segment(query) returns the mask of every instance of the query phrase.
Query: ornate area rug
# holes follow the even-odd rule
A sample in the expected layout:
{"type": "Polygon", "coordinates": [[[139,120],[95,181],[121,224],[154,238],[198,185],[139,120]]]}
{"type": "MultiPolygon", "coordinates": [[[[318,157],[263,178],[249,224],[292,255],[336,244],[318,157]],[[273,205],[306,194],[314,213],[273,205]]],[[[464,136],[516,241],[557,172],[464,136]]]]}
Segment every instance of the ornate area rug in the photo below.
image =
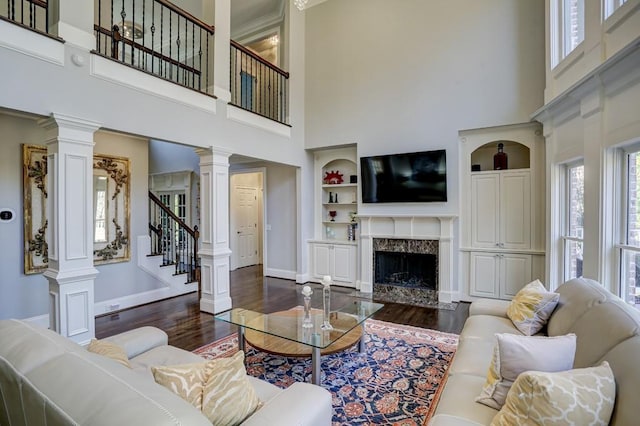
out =
{"type": "MultiPolygon", "coordinates": [[[[422,425],[430,418],[443,386],[450,363],[457,347],[458,335],[369,319],[365,324],[366,353],[360,354],[355,347],[344,352],[321,357],[322,386],[331,391],[334,411],[333,425],[422,425]]],[[[286,387],[297,381],[310,381],[312,367],[310,358],[291,358],[265,353],[247,345],[246,363],[247,373],[281,387],[286,387]]],[[[238,350],[237,333],[194,350],[195,353],[209,359],[233,355],[238,350]]]]}

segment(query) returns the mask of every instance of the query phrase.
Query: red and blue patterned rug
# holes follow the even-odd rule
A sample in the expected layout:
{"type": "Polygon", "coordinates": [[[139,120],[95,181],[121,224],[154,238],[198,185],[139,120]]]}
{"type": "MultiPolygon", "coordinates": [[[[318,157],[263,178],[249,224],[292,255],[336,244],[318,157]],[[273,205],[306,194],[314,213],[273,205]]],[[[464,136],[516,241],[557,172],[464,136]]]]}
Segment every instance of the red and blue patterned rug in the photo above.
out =
{"type": "MultiPolygon", "coordinates": [[[[425,424],[431,416],[446,377],[447,371],[457,347],[458,336],[427,329],[401,325],[375,320],[369,320],[365,323],[366,335],[366,353],[360,354],[355,347],[343,352],[322,357],[322,385],[332,392],[334,410],[333,425],[378,425],[387,424],[408,426],[425,424]]],[[[247,373],[281,387],[286,387],[297,381],[311,381],[311,358],[290,358],[265,353],[248,346],[246,358],[247,373]]],[[[194,350],[195,353],[209,359],[231,355],[237,351],[237,335],[235,334],[194,350]]]]}

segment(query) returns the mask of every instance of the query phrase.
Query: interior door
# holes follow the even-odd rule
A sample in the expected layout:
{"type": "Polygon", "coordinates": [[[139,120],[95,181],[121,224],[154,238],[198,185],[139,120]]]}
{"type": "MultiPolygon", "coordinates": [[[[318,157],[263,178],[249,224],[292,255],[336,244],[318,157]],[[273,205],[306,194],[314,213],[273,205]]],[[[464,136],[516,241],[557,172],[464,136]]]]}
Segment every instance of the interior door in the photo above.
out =
{"type": "Polygon", "coordinates": [[[236,186],[235,189],[235,198],[236,202],[235,211],[236,218],[235,219],[237,243],[237,267],[244,267],[258,264],[257,249],[258,208],[257,193],[257,188],[236,186]]]}

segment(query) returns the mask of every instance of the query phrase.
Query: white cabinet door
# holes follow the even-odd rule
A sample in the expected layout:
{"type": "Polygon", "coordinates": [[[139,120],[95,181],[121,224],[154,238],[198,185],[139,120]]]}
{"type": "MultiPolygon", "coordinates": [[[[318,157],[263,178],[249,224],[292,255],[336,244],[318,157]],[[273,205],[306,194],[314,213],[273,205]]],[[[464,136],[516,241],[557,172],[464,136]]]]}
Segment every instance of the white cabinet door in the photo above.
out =
{"type": "Polygon", "coordinates": [[[472,176],[471,204],[472,230],[472,243],[473,247],[492,248],[496,248],[499,241],[499,226],[500,192],[499,188],[500,180],[500,173],[492,173],[472,176]]]}
{"type": "Polygon", "coordinates": [[[511,299],[518,291],[532,280],[532,256],[521,254],[509,254],[505,253],[500,255],[500,298],[507,299],[511,299]]]}
{"type": "Polygon", "coordinates": [[[498,297],[499,279],[499,256],[495,253],[470,253],[470,294],[473,296],[493,298],[498,297]]]}
{"type": "Polygon", "coordinates": [[[501,248],[510,249],[527,249],[531,248],[531,204],[530,171],[519,171],[517,172],[505,172],[501,175],[500,190],[500,237],[499,241],[501,248]]]}
{"type": "Polygon", "coordinates": [[[355,288],[357,261],[356,257],[357,247],[352,245],[317,243],[312,243],[312,276],[317,279],[321,279],[327,275],[332,277],[336,284],[355,288]]]}
{"type": "Polygon", "coordinates": [[[321,278],[326,275],[331,275],[331,246],[327,244],[312,244],[313,250],[312,257],[313,255],[313,269],[312,273],[315,278],[321,278]]]}
{"type": "Polygon", "coordinates": [[[333,280],[340,283],[340,285],[345,285],[353,287],[355,286],[355,276],[356,262],[355,247],[350,245],[333,245],[332,255],[333,265],[333,272],[331,275],[333,280]]]}

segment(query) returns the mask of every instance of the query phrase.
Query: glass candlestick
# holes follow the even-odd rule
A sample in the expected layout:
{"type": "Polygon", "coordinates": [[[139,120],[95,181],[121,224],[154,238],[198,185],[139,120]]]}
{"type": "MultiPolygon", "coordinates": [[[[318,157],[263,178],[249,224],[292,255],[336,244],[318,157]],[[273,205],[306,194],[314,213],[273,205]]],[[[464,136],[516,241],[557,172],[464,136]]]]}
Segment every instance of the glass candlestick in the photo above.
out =
{"type": "Polygon", "coordinates": [[[321,326],[321,330],[334,330],[329,320],[330,314],[330,286],[332,281],[330,276],[324,276],[322,280],[323,290],[323,322],[321,326]]]}
{"type": "Polygon", "coordinates": [[[309,286],[304,286],[302,292],[304,299],[304,316],[302,324],[302,328],[313,328],[313,323],[310,316],[310,312],[311,296],[313,292],[309,286]]]}

